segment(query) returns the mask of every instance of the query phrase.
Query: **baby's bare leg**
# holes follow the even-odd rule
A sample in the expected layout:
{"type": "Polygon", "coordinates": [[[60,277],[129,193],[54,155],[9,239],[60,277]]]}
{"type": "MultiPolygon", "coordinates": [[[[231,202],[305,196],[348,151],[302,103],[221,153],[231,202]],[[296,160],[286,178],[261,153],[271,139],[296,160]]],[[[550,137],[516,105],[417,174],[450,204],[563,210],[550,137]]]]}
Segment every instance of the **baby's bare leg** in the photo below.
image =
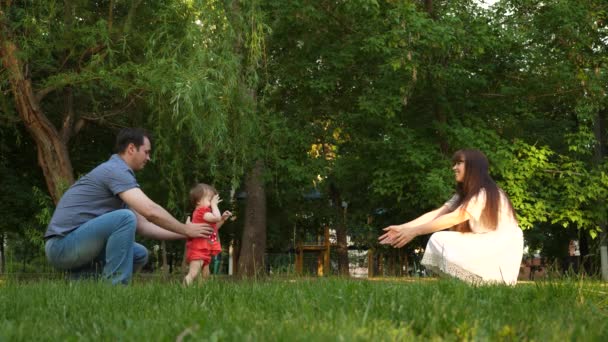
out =
{"type": "Polygon", "coordinates": [[[205,264],[202,270],[202,275],[203,279],[206,279],[210,277],[210,269],[209,264],[205,264]]]}
{"type": "Polygon", "coordinates": [[[200,271],[203,264],[203,260],[191,260],[189,266],[189,271],[184,280],[185,285],[191,285],[193,281],[198,275],[200,271]]]}
{"type": "Polygon", "coordinates": [[[209,264],[203,264],[202,269],[201,276],[198,278],[198,282],[199,286],[203,284],[203,281],[207,280],[207,279],[209,276],[209,264]]]}

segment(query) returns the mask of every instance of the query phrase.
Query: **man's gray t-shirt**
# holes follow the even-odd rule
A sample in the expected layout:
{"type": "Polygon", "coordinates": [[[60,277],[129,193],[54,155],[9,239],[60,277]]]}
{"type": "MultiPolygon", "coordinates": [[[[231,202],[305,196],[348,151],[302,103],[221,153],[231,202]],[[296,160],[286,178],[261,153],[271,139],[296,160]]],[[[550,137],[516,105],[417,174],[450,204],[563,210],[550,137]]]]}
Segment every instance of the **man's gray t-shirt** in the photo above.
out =
{"type": "Polygon", "coordinates": [[[88,221],[109,212],[128,207],[117,194],[139,186],[131,169],[118,155],[114,154],[109,160],[101,164],[81,178],[66,191],[58,203],[45,234],[45,238],[56,236],[64,236],[88,221]]]}

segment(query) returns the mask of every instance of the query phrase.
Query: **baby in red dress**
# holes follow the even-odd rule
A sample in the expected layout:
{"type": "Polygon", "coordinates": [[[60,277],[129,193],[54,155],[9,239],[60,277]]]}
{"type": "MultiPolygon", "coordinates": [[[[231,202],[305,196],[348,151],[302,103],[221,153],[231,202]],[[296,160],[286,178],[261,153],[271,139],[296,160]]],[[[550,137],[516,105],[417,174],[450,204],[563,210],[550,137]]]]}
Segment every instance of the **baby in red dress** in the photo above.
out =
{"type": "Polygon", "coordinates": [[[203,272],[203,277],[208,277],[211,258],[221,252],[221,246],[218,235],[218,230],[226,220],[232,215],[230,211],[226,211],[221,215],[217,204],[221,201],[215,188],[206,184],[200,183],[191,189],[190,194],[191,203],[195,208],[192,218],[192,223],[207,223],[214,229],[214,233],[208,238],[189,238],[186,243],[186,258],[189,265],[189,271],[184,280],[185,285],[190,285],[199,274],[202,268],[203,272]]]}

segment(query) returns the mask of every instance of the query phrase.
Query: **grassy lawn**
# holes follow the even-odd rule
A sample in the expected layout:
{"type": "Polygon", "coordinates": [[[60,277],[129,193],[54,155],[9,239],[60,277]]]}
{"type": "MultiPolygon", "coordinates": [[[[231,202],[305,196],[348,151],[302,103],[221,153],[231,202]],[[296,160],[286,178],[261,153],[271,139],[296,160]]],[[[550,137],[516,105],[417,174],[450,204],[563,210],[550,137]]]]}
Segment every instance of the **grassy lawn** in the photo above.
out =
{"type": "Polygon", "coordinates": [[[137,340],[170,341],[182,338],[186,340],[275,341],[465,340],[608,341],[608,287],[598,282],[557,281],[521,284],[515,287],[492,286],[474,287],[452,280],[391,280],[303,279],[294,278],[251,281],[211,280],[200,287],[184,288],[176,282],[154,281],[137,281],[129,287],[113,287],[97,282],[27,281],[4,280],[0,285],[0,341],[61,340],[137,340]]]}

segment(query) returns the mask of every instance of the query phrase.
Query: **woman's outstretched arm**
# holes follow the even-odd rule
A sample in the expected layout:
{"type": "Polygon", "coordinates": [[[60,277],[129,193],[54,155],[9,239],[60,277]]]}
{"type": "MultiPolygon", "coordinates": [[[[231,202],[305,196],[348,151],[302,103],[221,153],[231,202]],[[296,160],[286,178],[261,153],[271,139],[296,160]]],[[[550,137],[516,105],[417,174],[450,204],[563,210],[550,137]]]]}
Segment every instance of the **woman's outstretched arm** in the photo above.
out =
{"type": "Polygon", "coordinates": [[[469,220],[469,214],[463,210],[454,210],[454,211],[443,214],[430,221],[408,229],[402,229],[392,226],[385,228],[386,233],[379,238],[380,244],[389,244],[394,247],[399,248],[410,242],[414,238],[420,235],[423,235],[446,229],[463,222],[469,220]]]}
{"type": "Polygon", "coordinates": [[[380,236],[379,240],[381,244],[391,244],[394,235],[399,231],[413,228],[426,223],[430,222],[444,214],[448,213],[450,209],[447,205],[445,205],[437,209],[426,213],[411,221],[404,223],[400,225],[392,225],[383,229],[386,233],[380,236]]]}
{"type": "Polygon", "coordinates": [[[442,207],[426,213],[413,220],[400,225],[403,228],[410,228],[418,226],[430,222],[439,217],[449,212],[449,208],[447,205],[443,205],[442,207]]]}
{"type": "Polygon", "coordinates": [[[465,221],[469,220],[470,216],[468,212],[464,210],[457,209],[449,213],[442,215],[431,221],[413,228],[417,235],[422,235],[429,234],[452,227],[465,221]]]}

